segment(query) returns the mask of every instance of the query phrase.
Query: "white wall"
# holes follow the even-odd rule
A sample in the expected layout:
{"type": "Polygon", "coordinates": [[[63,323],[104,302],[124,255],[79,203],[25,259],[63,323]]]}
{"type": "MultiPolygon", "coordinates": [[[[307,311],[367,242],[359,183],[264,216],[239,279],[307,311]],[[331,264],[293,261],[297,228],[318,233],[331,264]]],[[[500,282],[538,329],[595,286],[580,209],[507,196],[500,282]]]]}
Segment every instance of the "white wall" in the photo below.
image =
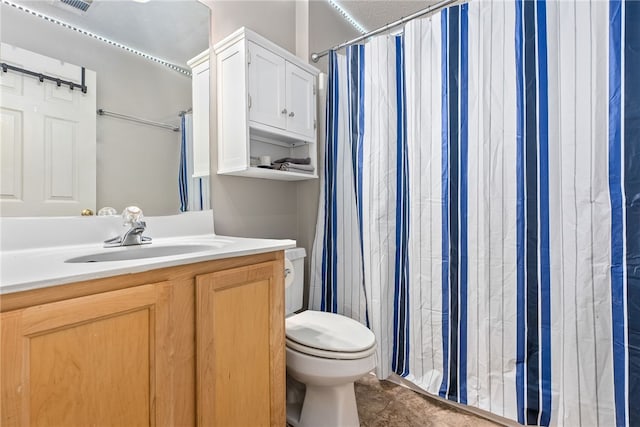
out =
{"type": "MultiPolygon", "coordinates": [[[[212,181],[212,204],[214,211],[216,234],[248,237],[281,238],[297,239],[297,206],[296,183],[271,180],[219,175],[215,174],[217,167],[216,78],[215,67],[212,67],[211,114],[211,125],[212,181]]],[[[215,1],[206,2],[212,9],[212,16],[210,33],[212,45],[242,26],[249,28],[291,52],[295,52],[295,3],[291,1],[215,1]]],[[[214,57],[211,64],[215,64],[214,57]]]]}
{"type": "MultiPolygon", "coordinates": [[[[9,6],[2,4],[0,11],[0,36],[4,42],[97,71],[97,88],[89,88],[97,93],[97,107],[162,122],[179,124],[178,112],[191,106],[191,79],[165,67],[94,39],[45,21],[9,6]]],[[[147,215],[175,214],[179,207],[177,183],[180,141],[180,133],[107,117],[97,117],[97,159],[86,159],[97,162],[97,207],[112,206],[119,211],[126,206],[133,204],[140,206],[147,215]]]]}
{"type": "MultiPolygon", "coordinates": [[[[216,175],[212,176],[212,195],[216,233],[223,235],[272,238],[291,238],[297,240],[298,246],[305,247],[309,256],[313,240],[316,222],[320,180],[289,182],[216,175]]],[[[325,0],[315,0],[306,5],[299,1],[231,1],[207,0],[206,4],[212,9],[212,26],[210,32],[213,44],[244,25],[293,53],[305,52],[305,43],[308,53],[321,50],[358,35],[325,0]],[[308,8],[308,22],[302,22],[301,9],[308,8]]],[[[215,69],[212,73],[212,120],[211,129],[212,171],[217,169],[217,130],[215,120],[215,69]]],[[[318,106],[318,117],[321,124],[324,120],[325,108],[323,99],[318,106]]],[[[319,128],[318,146],[322,147],[324,143],[324,132],[319,128]]],[[[319,68],[326,72],[326,60],[319,63],[319,68]]],[[[308,256],[305,263],[306,277],[308,283],[308,256]]],[[[322,169],[322,160],[319,159],[318,167],[322,169]]]]}

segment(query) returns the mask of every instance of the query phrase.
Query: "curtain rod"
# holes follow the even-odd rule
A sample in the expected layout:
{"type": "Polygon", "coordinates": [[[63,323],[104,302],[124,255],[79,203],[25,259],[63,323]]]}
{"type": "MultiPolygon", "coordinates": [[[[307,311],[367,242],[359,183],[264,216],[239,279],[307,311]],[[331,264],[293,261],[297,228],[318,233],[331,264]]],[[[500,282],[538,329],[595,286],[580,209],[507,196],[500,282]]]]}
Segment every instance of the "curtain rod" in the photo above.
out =
{"type": "Polygon", "coordinates": [[[109,111],[102,109],[98,109],[96,114],[103,116],[109,116],[126,120],[158,127],[171,130],[177,133],[180,129],[179,127],[169,124],[153,121],[129,115],[122,114],[109,111]]]}
{"type": "Polygon", "coordinates": [[[338,50],[361,41],[368,38],[415,19],[430,13],[434,13],[455,3],[462,2],[461,0],[443,0],[426,8],[386,25],[350,40],[318,53],[314,53],[310,56],[313,62],[318,62],[319,58],[327,55],[332,50],[338,50]]]}

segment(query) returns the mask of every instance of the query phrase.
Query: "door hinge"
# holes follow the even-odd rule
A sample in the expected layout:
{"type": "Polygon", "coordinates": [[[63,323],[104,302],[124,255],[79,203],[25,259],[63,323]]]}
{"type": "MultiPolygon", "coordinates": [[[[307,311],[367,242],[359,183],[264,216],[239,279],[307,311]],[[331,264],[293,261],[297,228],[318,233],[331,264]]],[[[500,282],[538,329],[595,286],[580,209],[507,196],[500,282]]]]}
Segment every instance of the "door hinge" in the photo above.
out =
{"type": "Polygon", "coordinates": [[[314,122],[313,127],[315,131],[316,129],[316,119],[314,119],[314,122]]]}
{"type": "Polygon", "coordinates": [[[313,84],[313,94],[315,97],[316,93],[316,84],[313,84]]]}
{"type": "Polygon", "coordinates": [[[252,99],[250,93],[248,96],[248,108],[251,109],[252,105],[252,99]]]}
{"type": "Polygon", "coordinates": [[[250,65],[251,63],[251,52],[248,48],[247,53],[247,64],[250,65]]]}

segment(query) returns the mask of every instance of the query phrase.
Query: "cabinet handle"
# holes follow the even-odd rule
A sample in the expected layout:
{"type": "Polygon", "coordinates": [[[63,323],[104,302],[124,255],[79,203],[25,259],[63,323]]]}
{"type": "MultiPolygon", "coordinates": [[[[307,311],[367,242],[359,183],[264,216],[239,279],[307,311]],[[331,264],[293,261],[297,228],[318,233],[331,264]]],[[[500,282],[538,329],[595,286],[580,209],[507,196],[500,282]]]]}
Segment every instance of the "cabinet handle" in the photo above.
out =
{"type": "Polygon", "coordinates": [[[282,110],[281,113],[282,114],[287,114],[287,109],[286,108],[282,110]]]}
{"type": "Polygon", "coordinates": [[[290,112],[289,115],[289,117],[294,117],[295,115],[295,113],[294,112],[290,112]]]}

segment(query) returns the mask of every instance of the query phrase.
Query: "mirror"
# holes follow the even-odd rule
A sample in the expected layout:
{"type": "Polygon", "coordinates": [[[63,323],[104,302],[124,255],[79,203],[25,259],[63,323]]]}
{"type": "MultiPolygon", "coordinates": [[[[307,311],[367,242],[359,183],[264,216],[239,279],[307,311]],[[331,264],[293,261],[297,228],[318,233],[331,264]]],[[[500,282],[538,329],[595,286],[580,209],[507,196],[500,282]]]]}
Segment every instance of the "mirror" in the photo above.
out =
{"type": "MultiPolygon", "coordinates": [[[[209,47],[209,8],[196,0],[35,0],[13,0],[0,4],[0,39],[5,43],[96,72],[96,85],[87,89],[96,93],[96,108],[174,126],[181,125],[180,113],[192,107],[192,83],[187,62],[209,47]],[[24,10],[22,8],[51,17],[104,38],[104,40],[73,30],[24,10]],[[109,40],[163,60],[185,70],[186,74],[105,40],[109,40]],[[78,9],[87,6],[86,12],[78,9]]],[[[163,128],[109,116],[97,116],[95,158],[78,159],[82,162],[96,162],[96,209],[110,205],[120,212],[128,205],[139,205],[146,215],[172,215],[179,211],[178,176],[182,133],[163,128]]],[[[19,216],[52,215],[33,211],[19,216]]],[[[12,72],[0,74],[0,83],[12,72]]]]}

